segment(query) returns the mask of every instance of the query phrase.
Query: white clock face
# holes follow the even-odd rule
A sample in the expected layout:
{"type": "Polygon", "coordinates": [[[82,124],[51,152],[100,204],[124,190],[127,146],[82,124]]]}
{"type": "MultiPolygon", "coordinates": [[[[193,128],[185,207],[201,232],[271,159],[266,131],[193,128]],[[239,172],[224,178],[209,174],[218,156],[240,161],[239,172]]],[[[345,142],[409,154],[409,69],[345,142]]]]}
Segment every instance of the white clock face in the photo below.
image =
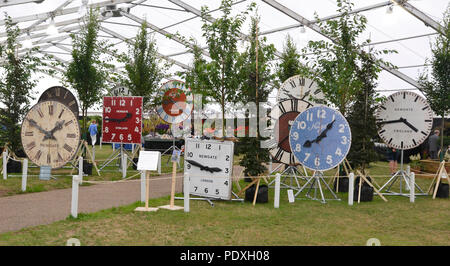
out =
{"type": "Polygon", "coordinates": [[[408,91],[406,92],[398,92],[387,97],[377,110],[376,116],[377,122],[380,126],[379,132],[378,133],[380,136],[389,147],[399,149],[411,149],[416,147],[423,143],[428,136],[432,128],[433,116],[432,110],[427,102],[424,98],[413,92],[408,91]]]}
{"type": "Polygon", "coordinates": [[[56,101],[43,101],[32,107],[25,117],[21,129],[21,139],[24,150],[28,158],[34,163],[39,166],[51,166],[51,168],[60,168],[73,158],[77,151],[80,138],[80,132],[78,120],[68,106],[56,101]]]}
{"type": "Polygon", "coordinates": [[[172,124],[176,124],[181,122],[187,119],[191,115],[193,108],[193,96],[189,88],[185,84],[184,82],[176,80],[171,80],[162,85],[159,91],[159,97],[161,97],[162,103],[157,109],[158,115],[165,121],[172,124]]]}
{"type": "Polygon", "coordinates": [[[190,183],[190,194],[197,195],[210,198],[231,199],[231,181],[233,165],[233,155],[234,143],[230,141],[200,140],[198,139],[186,138],[185,146],[184,167],[184,172],[189,173],[190,183]]]}
{"type": "Polygon", "coordinates": [[[281,102],[281,101],[294,98],[299,99],[313,103],[324,103],[324,95],[318,86],[318,85],[314,80],[304,77],[300,75],[296,75],[291,77],[284,81],[278,92],[277,97],[277,102],[281,102]]]}

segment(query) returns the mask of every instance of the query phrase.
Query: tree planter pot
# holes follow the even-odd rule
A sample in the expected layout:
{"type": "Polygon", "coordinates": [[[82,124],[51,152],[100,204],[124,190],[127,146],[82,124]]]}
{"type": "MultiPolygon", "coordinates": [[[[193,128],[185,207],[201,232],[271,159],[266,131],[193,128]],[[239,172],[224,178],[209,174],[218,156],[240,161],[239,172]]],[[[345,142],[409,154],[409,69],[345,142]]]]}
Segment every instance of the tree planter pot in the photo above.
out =
{"type": "Polygon", "coordinates": [[[438,187],[437,194],[436,192],[436,197],[441,198],[449,198],[449,184],[441,183],[440,183],[438,187]]]}
{"type": "MultiPolygon", "coordinates": [[[[368,202],[373,200],[374,189],[368,184],[363,180],[361,185],[361,189],[360,202],[368,202]]],[[[354,188],[354,201],[358,201],[359,187],[359,182],[360,178],[359,176],[355,179],[354,188]]],[[[365,177],[371,182],[372,182],[371,178],[369,176],[365,177]]]]}
{"type": "MultiPolygon", "coordinates": [[[[268,186],[266,185],[260,185],[258,189],[257,200],[256,198],[256,203],[268,203],[268,186]]],[[[254,198],[255,191],[256,187],[254,183],[252,186],[245,191],[245,201],[252,202],[253,202],[254,198]]]]}
{"type": "Polygon", "coordinates": [[[336,191],[336,188],[338,180],[339,180],[339,183],[338,192],[348,192],[348,189],[349,181],[348,177],[339,177],[339,179],[335,179],[334,184],[334,191],[336,191]]]}
{"type": "Polygon", "coordinates": [[[92,163],[88,163],[88,161],[87,160],[83,160],[83,173],[88,175],[92,175],[92,169],[93,165],[92,163]]]}
{"type": "Polygon", "coordinates": [[[8,160],[7,167],[7,173],[21,173],[22,171],[22,163],[19,161],[12,160],[8,160]]]}

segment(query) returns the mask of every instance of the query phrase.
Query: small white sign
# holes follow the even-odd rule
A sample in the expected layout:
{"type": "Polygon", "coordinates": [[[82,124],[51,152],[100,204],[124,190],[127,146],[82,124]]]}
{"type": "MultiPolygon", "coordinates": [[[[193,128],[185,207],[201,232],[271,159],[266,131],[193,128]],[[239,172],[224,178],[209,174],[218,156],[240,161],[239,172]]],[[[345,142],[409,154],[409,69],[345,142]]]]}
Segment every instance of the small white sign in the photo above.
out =
{"type": "Polygon", "coordinates": [[[292,189],[291,189],[287,190],[287,191],[289,203],[294,203],[295,199],[294,198],[294,194],[292,189]]]}
{"type": "Polygon", "coordinates": [[[154,171],[158,170],[158,167],[160,163],[161,157],[161,153],[158,151],[140,151],[139,154],[139,158],[137,166],[137,170],[145,170],[154,171]]]}

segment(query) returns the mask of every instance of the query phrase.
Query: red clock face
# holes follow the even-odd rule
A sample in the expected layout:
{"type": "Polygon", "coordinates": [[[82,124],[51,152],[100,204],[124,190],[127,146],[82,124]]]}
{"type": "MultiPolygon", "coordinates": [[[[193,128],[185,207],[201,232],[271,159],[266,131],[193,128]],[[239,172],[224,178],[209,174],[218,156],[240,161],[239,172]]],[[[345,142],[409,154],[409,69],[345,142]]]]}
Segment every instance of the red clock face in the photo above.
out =
{"type": "Polygon", "coordinates": [[[176,116],[181,115],[186,107],[186,94],[181,90],[177,88],[172,88],[170,89],[164,93],[162,106],[164,111],[168,114],[172,116],[176,116]]]}
{"type": "Polygon", "coordinates": [[[124,96],[120,97],[103,97],[103,112],[102,135],[102,141],[110,143],[135,143],[140,144],[142,135],[142,108],[143,102],[142,97],[129,97],[124,96]]]}

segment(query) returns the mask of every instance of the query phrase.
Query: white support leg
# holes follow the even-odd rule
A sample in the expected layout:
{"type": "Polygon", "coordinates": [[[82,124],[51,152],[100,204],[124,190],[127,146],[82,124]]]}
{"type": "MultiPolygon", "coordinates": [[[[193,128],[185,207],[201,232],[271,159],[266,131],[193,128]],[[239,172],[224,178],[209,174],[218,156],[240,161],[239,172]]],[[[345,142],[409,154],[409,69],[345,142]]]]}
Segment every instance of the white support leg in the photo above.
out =
{"type": "Polygon", "coordinates": [[[354,185],[354,173],[350,173],[349,176],[349,180],[348,197],[348,205],[352,206],[353,204],[354,185]]]}
{"type": "Polygon", "coordinates": [[[190,180],[189,175],[187,172],[184,176],[184,187],[183,191],[184,195],[184,212],[189,212],[190,210],[190,189],[189,191],[190,184],[190,180]]]}
{"type": "Polygon", "coordinates": [[[409,183],[410,191],[410,202],[413,203],[414,203],[415,199],[415,174],[413,171],[410,175],[410,185],[409,183]]]}
{"type": "Polygon", "coordinates": [[[127,173],[127,155],[124,153],[122,153],[123,157],[122,155],[122,178],[124,179],[126,177],[127,173]]]}
{"type": "Polygon", "coordinates": [[[28,164],[28,159],[24,159],[23,162],[22,180],[22,184],[21,188],[22,192],[25,192],[26,190],[27,184],[27,180],[28,164]]]}
{"type": "Polygon", "coordinates": [[[82,184],[83,172],[83,158],[81,155],[79,158],[79,162],[78,175],[80,179],[79,181],[81,185],[82,184]]]}
{"type": "Polygon", "coordinates": [[[275,178],[275,182],[274,201],[274,208],[279,208],[280,194],[280,181],[281,177],[280,173],[277,173],[275,178]]]}
{"type": "Polygon", "coordinates": [[[141,171],[141,202],[144,203],[145,203],[146,197],[146,177],[145,170],[143,171],[141,171]]]}
{"type": "Polygon", "coordinates": [[[7,153],[5,150],[3,153],[3,179],[6,180],[7,178],[7,153]]]}

